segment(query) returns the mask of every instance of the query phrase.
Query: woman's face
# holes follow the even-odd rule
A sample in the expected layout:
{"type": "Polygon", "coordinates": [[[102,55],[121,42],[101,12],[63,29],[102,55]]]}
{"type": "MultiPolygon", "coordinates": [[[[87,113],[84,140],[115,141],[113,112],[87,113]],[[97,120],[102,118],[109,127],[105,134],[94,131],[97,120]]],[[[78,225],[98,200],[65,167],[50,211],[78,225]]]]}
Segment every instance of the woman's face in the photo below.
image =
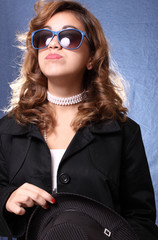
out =
{"type": "MultiPolygon", "coordinates": [[[[88,41],[85,36],[81,45],[79,49],[73,50],[69,50],[61,47],[58,41],[57,36],[54,36],[48,47],[38,50],[38,59],[40,68],[43,73],[48,79],[48,84],[52,81],[60,84],[64,82],[64,84],[82,84],[83,78],[84,73],[87,68],[90,69],[91,67],[91,61],[89,45],[88,41]]],[[[46,22],[44,28],[53,30],[54,31],[58,31],[66,28],[76,28],[80,30],[85,32],[83,24],[77,19],[73,13],[64,11],[66,12],[60,12],[55,14],[50,20],[46,22]]]]}

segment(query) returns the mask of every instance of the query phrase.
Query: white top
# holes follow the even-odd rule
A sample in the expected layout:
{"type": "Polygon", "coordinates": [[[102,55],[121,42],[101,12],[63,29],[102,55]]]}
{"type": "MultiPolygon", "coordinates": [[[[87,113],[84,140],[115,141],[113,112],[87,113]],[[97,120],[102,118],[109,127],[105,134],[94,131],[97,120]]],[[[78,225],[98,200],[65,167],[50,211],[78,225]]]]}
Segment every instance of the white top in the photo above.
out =
{"type": "Polygon", "coordinates": [[[52,189],[53,193],[57,192],[57,173],[60,162],[66,150],[67,149],[50,149],[51,157],[51,164],[52,180],[52,189]]]}

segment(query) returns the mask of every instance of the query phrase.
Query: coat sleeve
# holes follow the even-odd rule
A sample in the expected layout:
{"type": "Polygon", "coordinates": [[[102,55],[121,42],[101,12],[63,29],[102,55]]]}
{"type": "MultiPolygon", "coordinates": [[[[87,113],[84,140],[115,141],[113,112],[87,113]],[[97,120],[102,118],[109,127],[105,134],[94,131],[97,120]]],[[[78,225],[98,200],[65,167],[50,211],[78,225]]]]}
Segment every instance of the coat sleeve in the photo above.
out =
{"type": "Polygon", "coordinates": [[[123,162],[121,172],[121,195],[120,193],[121,202],[122,214],[125,218],[132,226],[135,230],[140,240],[154,240],[158,239],[158,228],[155,224],[156,213],[154,193],[150,174],[143,143],[142,140],[140,128],[136,123],[134,128],[130,126],[126,128],[124,132],[125,136],[124,135],[125,142],[124,140],[125,149],[123,162]]]}
{"type": "Polygon", "coordinates": [[[27,214],[23,216],[18,216],[14,214],[10,213],[6,211],[5,206],[7,200],[11,194],[11,193],[17,189],[17,187],[9,184],[8,173],[6,164],[6,160],[3,153],[2,149],[1,138],[0,141],[0,236],[11,237],[15,236],[16,237],[22,236],[24,234],[24,230],[26,226],[27,218],[27,214]]]}

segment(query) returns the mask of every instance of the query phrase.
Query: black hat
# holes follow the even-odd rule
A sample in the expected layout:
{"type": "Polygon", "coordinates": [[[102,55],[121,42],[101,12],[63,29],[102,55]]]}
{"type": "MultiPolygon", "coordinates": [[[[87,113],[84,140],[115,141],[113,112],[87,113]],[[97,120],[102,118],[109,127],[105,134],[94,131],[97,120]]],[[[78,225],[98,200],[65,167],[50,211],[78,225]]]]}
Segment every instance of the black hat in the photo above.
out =
{"type": "Polygon", "coordinates": [[[74,194],[62,193],[55,196],[56,203],[52,205],[46,210],[40,207],[37,207],[31,216],[28,225],[26,233],[26,240],[108,240],[138,240],[138,239],[134,232],[125,219],[112,210],[105,206],[89,198],[74,194]]]}

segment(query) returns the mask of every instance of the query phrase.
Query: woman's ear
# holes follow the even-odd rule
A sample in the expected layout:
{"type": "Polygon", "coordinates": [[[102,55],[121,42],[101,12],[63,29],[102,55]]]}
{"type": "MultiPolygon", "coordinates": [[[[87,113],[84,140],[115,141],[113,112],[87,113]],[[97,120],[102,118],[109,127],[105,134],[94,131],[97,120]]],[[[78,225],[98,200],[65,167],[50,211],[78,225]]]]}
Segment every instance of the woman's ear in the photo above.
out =
{"type": "Polygon", "coordinates": [[[92,60],[93,60],[91,56],[88,61],[86,66],[88,70],[91,70],[93,67],[92,60]]]}

